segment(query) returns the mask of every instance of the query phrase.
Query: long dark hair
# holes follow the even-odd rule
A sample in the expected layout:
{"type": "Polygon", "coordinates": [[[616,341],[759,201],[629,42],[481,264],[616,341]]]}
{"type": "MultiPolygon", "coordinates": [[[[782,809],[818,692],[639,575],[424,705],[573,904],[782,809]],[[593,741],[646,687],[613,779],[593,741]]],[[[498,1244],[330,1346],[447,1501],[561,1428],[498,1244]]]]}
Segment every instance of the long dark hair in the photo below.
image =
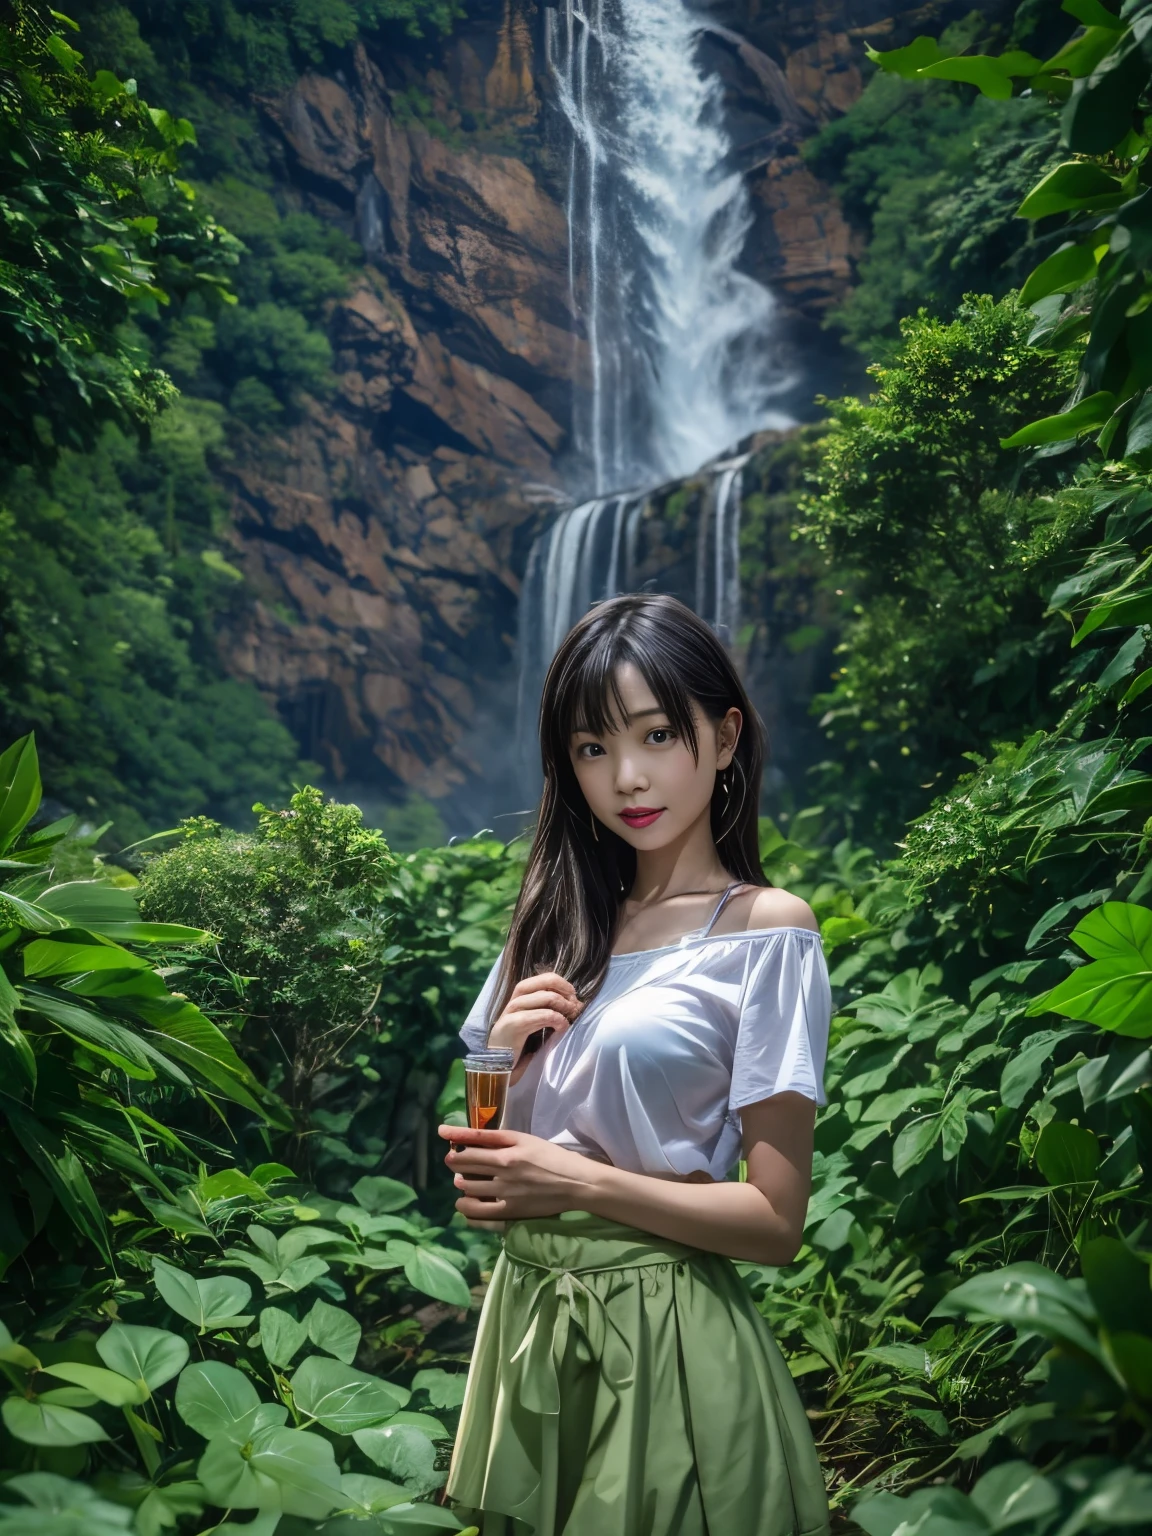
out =
{"type": "Polygon", "coordinates": [[[758,812],[764,752],[763,729],[727,652],[713,631],[683,603],[666,595],[631,594],[599,603],[566,635],[551,664],[544,684],[539,721],[544,785],[533,844],[510,930],[489,1020],[497,1018],[518,980],[552,969],[568,979],[585,1002],[595,995],[606,973],[618,915],[637,873],[635,849],[604,824],[594,822],[570,761],[570,737],[578,726],[600,734],[627,717],[616,683],[619,668],[630,662],[637,668],[676,732],[697,757],[699,748],[692,707],[693,700],[708,719],[719,722],[732,706],[742,711],[743,723],[732,764],[718,775],[711,803],[711,826],[720,860],[735,882],[765,885],[758,848],[758,812]]]}

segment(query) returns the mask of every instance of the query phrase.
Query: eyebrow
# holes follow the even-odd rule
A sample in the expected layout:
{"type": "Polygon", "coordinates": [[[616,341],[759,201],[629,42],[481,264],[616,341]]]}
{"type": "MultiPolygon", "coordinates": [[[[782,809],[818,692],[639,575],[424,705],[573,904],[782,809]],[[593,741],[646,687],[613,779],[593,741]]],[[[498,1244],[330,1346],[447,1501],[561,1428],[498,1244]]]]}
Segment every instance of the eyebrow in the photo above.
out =
{"type": "MultiPolygon", "coordinates": [[[[628,725],[635,720],[655,715],[667,715],[667,711],[657,705],[656,707],[638,711],[633,714],[625,716],[624,724],[628,725]]],[[[592,729],[588,724],[576,724],[572,729],[572,734],[601,734],[592,729]]]]}

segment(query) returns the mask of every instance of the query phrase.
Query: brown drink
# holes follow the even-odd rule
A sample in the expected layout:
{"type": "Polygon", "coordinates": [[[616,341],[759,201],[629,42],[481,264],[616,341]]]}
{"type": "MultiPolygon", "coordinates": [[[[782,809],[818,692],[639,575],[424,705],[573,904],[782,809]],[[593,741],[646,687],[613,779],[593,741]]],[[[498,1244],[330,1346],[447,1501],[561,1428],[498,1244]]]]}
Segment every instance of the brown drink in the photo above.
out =
{"type": "MultiPolygon", "coordinates": [[[[466,1103],[469,1127],[479,1129],[499,1129],[503,1118],[515,1054],[512,1050],[487,1049],[469,1054],[464,1061],[465,1073],[466,1103]]],[[[454,1150],[462,1150],[461,1144],[454,1144],[454,1150]]],[[[488,1176],[472,1175],[476,1180],[488,1176]]]]}
{"type": "Polygon", "coordinates": [[[489,1070],[485,1067],[478,1070],[466,1070],[466,1093],[469,1127],[481,1129],[498,1129],[502,1120],[510,1077],[510,1070],[489,1070]]]}

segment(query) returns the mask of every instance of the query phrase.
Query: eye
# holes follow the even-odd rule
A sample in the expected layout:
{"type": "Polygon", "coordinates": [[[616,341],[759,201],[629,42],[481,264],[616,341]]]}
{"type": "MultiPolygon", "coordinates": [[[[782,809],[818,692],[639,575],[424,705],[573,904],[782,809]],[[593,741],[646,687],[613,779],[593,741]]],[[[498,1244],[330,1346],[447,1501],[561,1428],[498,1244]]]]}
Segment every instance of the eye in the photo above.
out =
{"type": "Polygon", "coordinates": [[[658,727],[650,731],[645,738],[645,743],[657,746],[668,744],[675,739],[675,733],[671,727],[658,727]]]}
{"type": "Polygon", "coordinates": [[[578,745],[576,749],[576,756],[585,760],[592,759],[604,755],[604,749],[599,743],[593,742],[586,742],[578,745]]]}

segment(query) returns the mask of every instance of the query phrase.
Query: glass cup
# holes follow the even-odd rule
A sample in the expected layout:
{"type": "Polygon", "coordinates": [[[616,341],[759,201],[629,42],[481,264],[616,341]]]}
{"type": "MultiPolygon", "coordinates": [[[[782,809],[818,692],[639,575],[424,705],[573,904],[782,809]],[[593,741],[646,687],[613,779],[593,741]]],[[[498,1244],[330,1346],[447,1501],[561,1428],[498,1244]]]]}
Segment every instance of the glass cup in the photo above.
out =
{"type": "MultiPolygon", "coordinates": [[[[515,1059],[515,1051],[508,1049],[487,1048],[469,1053],[464,1059],[466,1102],[469,1127],[479,1129],[499,1129],[503,1118],[511,1074],[515,1059]]],[[[465,1150],[461,1143],[452,1143],[453,1151],[465,1150]]],[[[491,1176],[471,1175],[475,1180],[485,1179],[491,1176]]]]}

